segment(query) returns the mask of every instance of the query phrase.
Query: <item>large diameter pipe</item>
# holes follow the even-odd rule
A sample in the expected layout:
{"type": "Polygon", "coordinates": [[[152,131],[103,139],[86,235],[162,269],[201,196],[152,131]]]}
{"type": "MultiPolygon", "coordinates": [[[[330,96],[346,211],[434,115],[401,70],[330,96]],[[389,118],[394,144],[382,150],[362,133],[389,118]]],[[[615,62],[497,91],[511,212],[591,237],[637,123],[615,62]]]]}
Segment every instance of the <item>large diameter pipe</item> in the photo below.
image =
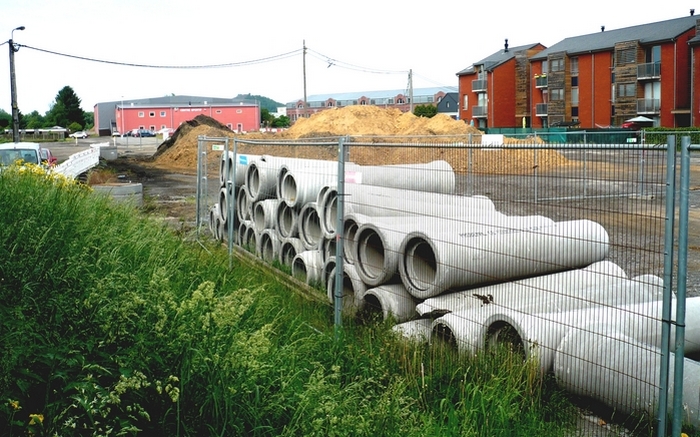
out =
{"type": "MultiPolygon", "coordinates": [[[[580,330],[572,330],[562,340],[555,355],[554,374],[559,385],[572,394],[584,396],[594,399],[625,415],[645,413],[652,417],[658,417],[660,385],[661,352],[659,348],[650,346],[615,330],[614,326],[602,326],[596,323],[580,330]]],[[[671,374],[668,379],[668,392],[671,397],[676,389],[682,390],[683,412],[674,412],[672,403],[667,405],[667,414],[683,414],[683,421],[689,425],[696,427],[700,425],[699,415],[700,409],[700,362],[685,358],[683,362],[683,378],[682,387],[677,387],[671,374]]],[[[675,354],[671,353],[670,361],[675,362],[675,354]]]]}
{"type": "Polygon", "coordinates": [[[333,184],[337,181],[337,162],[331,161],[305,160],[302,162],[288,163],[281,166],[277,175],[277,194],[280,199],[285,202],[291,207],[300,207],[309,202],[317,201],[318,193],[326,186],[333,184]]]}
{"type": "MultiPolygon", "coordinates": [[[[434,217],[458,217],[476,209],[495,211],[495,204],[485,196],[463,196],[448,194],[422,192],[422,191],[353,184],[345,184],[345,214],[356,213],[371,216],[409,216],[424,215],[434,217]]],[[[337,214],[337,189],[331,187],[327,189],[326,193],[318,207],[324,229],[324,233],[328,235],[335,235],[337,214]]]]}
{"type": "Polygon", "coordinates": [[[311,202],[304,204],[299,213],[298,220],[298,229],[299,237],[306,248],[310,250],[318,247],[320,241],[324,238],[322,232],[315,202],[311,202]]]}
{"type": "Polygon", "coordinates": [[[452,229],[436,229],[413,232],[406,236],[400,247],[399,273],[404,284],[410,293],[416,297],[425,299],[447,291],[490,282],[503,281],[555,272],[568,269],[579,268],[604,259],[608,251],[609,236],[600,224],[587,220],[575,220],[538,226],[526,227],[480,226],[475,226],[473,231],[467,230],[462,226],[452,229]]]}
{"type": "Polygon", "coordinates": [[[608,286],[628,279],[626,273],[616,264],[609,261],[598,261],[584,268],[555,273],[461,291],[446,293],[426,299],[415,307],[420,316],[462,311],[475,307],[481,306],[484,302],[477,296],[486,297],[498,307],[530,313],[552,312],[585,307],[597,299],[618,299],[615,295],[607,296],[608,286]]]}
{"type": "Polygon", "coordinates": [[[252,204],[247,193],[247,188],[244,186],[237,190],[236,195],[236,213],[240,222],[246,221],[251,219],[251,214],[252,204]]]}
{"type": "Polygon", "coordinates": [[[306,250],[303,244],[299,238],[280,238],[279,261],[282,265],[285,265],[291,267],[294,259],[296,255],[306,250]]]}
{"type": "Polygon", "coordinates": [[[410,295],[402,284],[387,284],[367,289],[364,298],[364,312],[376,312],[380,314],[384,320],[393,319],[395,322],[400,323],[410,320],[416,317],[416,299],[410,295]]]}
{"type": "Polygon", "coordinates": [[[421,344],[429,342],[432,325],[432,319],[416,319],[414,320],[408,321],[395,325],[391,328],[392,332],[398,335],[402,338],[409,341],[421,344]]]}
{"type": "Polygon", "coordinates": [[[268,263],[272,263],[274,261],[279,259],[279,254],[281,243],[277,233],[275,229],[266,228],[261,231],[257,240],[256,254],[263,260],[268,263]]]}
{"type": "Polygon", "coordinates": [[[246,168],[245,177],[245,184],[249,197],[252,202],[276,197],[276,178],[279,167],[284,163],[284,158],[278,158],[267,155],[263,155],[256,159],[251,161],[246,168]]]}
{"type": "Polygon", "coordinates": [[[321,284],[323,263],[320,251],[316,250],[305,250],[294,257],[291,268],[292,276],[310,285],[321,284]]]}
{"type": "Polygon", "coordinates": [[[297,209],[289,207],[285,202],[279,202],[276,215],[275,216],[275,227],[282,238],[293,238],[298,236],[299,216],[299,212],[297,209]]]}
{"type": "Polygon", "coordinates": [[[328,280],[331,274],[333,274],[336,266],[336,256],[329,256],[324,260],[321,274],[322,278],[322,284],[328,284],[328,280]]]}
{"type": "Polygon", "coordinates": [[[220,183],[223,187],[229,181],[233,181],[233,173],[234,161],[236,166],[235,177],[235,186],[239,187],[245,184],[245,174],[248,164],[254,160],[258,160],[260,155],[239,154],[235,155],[232,153],[223,153],[221,157],[219,173],[220,177],[220,183]]]}
{"type": "Polygon", "coordinates": [[[257,231],[260,232],[265,229],[276,229],[276,216],[279,203],[279,199],[266,199],[255,203],[252,208],[252,220],[257,231]]]}
{"type": "Polygon", "coordinates": [[[341,312],[346,315],[350,316],[354,316],[357,312],[362,310],[364,305],[364,298],[367,288],[360,278],[357,274],[353,265],[343,263],[342,284],[336,284],[336,273],[337,266],[329,273],[327,284],[327,295],[330,302],[333,303],[336,289],[337,286],[341,287],[340,292],[341,296],[341,312]]]}
{"type": "Polygon", "coordinates": [[[454,170],[448,162],[443,160],[438,160],[419,164],[402,164],[373,166],[347,165],[345,179],[349,184],[356,184],[369,185],[435,193],[453,194],[456,186],[454,170]]]}

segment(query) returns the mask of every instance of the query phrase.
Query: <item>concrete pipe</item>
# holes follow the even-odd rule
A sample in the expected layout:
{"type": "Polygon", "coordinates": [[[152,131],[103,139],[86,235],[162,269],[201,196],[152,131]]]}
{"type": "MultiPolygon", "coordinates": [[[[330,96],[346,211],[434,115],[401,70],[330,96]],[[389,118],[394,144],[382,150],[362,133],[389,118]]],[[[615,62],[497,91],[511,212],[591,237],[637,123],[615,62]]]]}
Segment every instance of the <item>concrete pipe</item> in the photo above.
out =
{"type": "MultiPolygon", "coordinates": [[[[345,195],[346,193],[344,214],[356,213],[374,217],[383,216],[410,216],[423,215],[435,217],[458,217],[476,209],[495,211],[495,204],[485,196],[462,196],[374,186],[351,184],[345,184],[345,195]]],[[[335,235],[337,215],[337,188],[329,188],[318,207],[323,220],[324,234],[335,235]]]]}
{"type": "Polygon", "coordinates": [[[265,200],[259,201],[254,204],[252,210],[252,220],[257,231],[260,232],[265,229],[275,229],[276,225],[276,216],[279,204],[279,199],[267,199],[265,200]]]}
{"type": "MultiPolygon", "coordinates": [[[[364,303],[364,294],[366,293],[367,287],[361,280],[357,274],[353,265],[343,264],[343,268],[342,283],[340,292],[342,296],[341,302],[341,312],[345,315],[350,316],[354,316],[357,312],[362,310],[364,303]]],[[[327,295],[330,302],[333,304],[336,287],[336,267],[329,273],[327,285],[327,295]]]]}
{"type": "Polygon", "coordinates": [[[354,182],[360,184],[436,193],[453,194],[455,190],[455,176],[453,168],[447,161],[441,160],[420,164],[403,164],[372,166],[347,166],[345,180],[350,183],[354,182]]]}
{"type": "MultiPolygon", "coordinates": [[[[364,214],[350,213],[344,215],[343,228],[343,252],[344,262],[354,264],[355,240],[360,225],[366,223],[373,218],[364,214]]],[[[329,237],[326,239],[333,239],[333,237],[329,237]]]]}
{"type": "Polygon", "coordinates": [[[276,230],[268,228],[261,230],[257,242],[256,254],[264,261],[271,264],[274,261],[279,259],[279,255],[281,243],[276,230]]]}
{"type": "Polygon", "coordinates": [[[234,200],[234,194],[231,187],[222,186],[219,191],[219,196],[218,200],[219,212],[221,217],[224,221],[228,221],[228,215],[230,202],[234,200]]]}
{"type": "Polygon", "coordinates": [[[308,160],[308,162],[295,165],[286,164],[281,167],[277,176],[277,193],[279,198],[291,207],[300,207],[305,204],[311,202],[316,201],[320,190],[324,187],[337,182],[337,170],[338,166],[337,162],[331,161],[316,161],[308,160]]]}
{"type": "Polygon", "coordinates": [[[376,312],[381,314],[384,320],[394,319],[398,324],[415,318],[417,314],[415,308],[417,303],[415,299],[410,295],[402,284],[386,284],[380,286],[367,289],[364,298],[364,303],[363,307],[365,312],[376,312]]]}
{"type": "Polygon", "coordinates": [[[220,217],[219,206],[218,202],[210,208],[209,213],[208,226],[209,230],[214,238],[216,238],[217,227],[216,229],[217,218],[220,217]]]}
{"type": "Polygon", "coordinates": [[[322,272],[321,274],[322,278],[323,284],[328,284],[328,280],[330,275],[336,267],[336,256],[330,256],[325,259],[323,263],[322,272]]]}
{"type": "Polygon", "coordinates": [[[490,303],[494,303],[499,307],[530,313],[552,312],[585,307],[592,302],[595,295],[601,296],[599,290],[608,290],[609,285],[628,279],[622,268],[609,261],[600,261],[583,268],[529,278],[456,292],[450,292],[426,299],[415,307],[420,316],[432,314],[442,314],[461,311],[480,306],[484,303],[479,297],[487,296],[490,303]]]}
{"type": "Polygon", "coordinates": [[[292,276],[310,285],[321,284],[323,263],[320,251],[316,250],[305,250],[294,257],[291,267],[291,272],[292,276]]]}
{"type": "Polygon", "coordinates": [[[245,184],[245,174],[249,161],[260,159],[259,155],[238,154],[236,156],[232,153],[222,153],[220,162],[219,177],[220,185],[225,185],[227,181],[232,181],[233,177],[233,166],[235,161],[236,165],[235,186],[239,187],[245,184]]]}
{"type": "Polygon", "coordinates": [[[246,221],[251,219],[251,215],[252,203],[249,199],[247,192],[247,188],[244,186],[237,190],[236,195],[236,213],[240,222],[246,221]]]}
{"type": "Polygon", "coordinates": [[[228,236],[227,229],[228,231],[228,224],[219,216],[217,217],[216,218],[216,239],[221,242],[227,240],[228,236]]]}
{"type": "Polygon", "coordinates": [[[306,248],[310,250],[318,248],[319,241],[323,239],[323,234],[321,230],[320,222],[315,202],[311,202],[304,204],[299,213],[298,222],[298,231],[299,237],[306,248]]]}
{"type": "Polygon", "coordinates": [[[284,158],[278,158],[267,155],[262,155],[257,159],[250,161],[246,169],[245,178],[245,186],[247,187],[250,200],[253,202],[270,198],[276,198],[276,178],[279,167],[284,163],[284,158]]]}
{"type": "MultiPolygon", "coordinates": [[[[279,260],[282,265],[285,265],[291,267],[294,259],[296,255],[306,250],[302,243],[300,239],[296,238],[280,238],[279,260]]],[[[278,234],[279,237],[279,231],[278,234]]]]}
{"type": "Polygon", "coordinates": [[[486,306],[479,306],[452,313],[446,314],[433,320],[430,330],[430,338],[431,342],[441,342],[449,345],[455,348],[461,353],[468,354],[473,356],[484,349],[486,333],[486,330],[484,322],[489,315],[496,311],[496,307],[486,306]]]}
{"type": "Polygon", "coordinates": [[[319,239],[318,248],[321,251],[324,261],[331,257],[336,257],[336,239],[330,239],[323,237],[319,239]]]}
{"type": "Polygon", "coordinates": [[[428,343],[430,339],[432,324],[432,319],[416,319],[413,320],[394,325],[391,329],[396,334],[407,340],[419,343],[428,343]]]}
{"type": "Polygon", "coordinates": [[[402,242],[400,250],[399,271],[402,281],[411,294],[419,298],[429,298],[451,289],[457,289],[489,282],[502,281],[582,267],[605,258],[608,251],[609,236],[600,224],[587,220],[576,220],[549,224],[521,227],[516,223],[504,226],[480,225],[469,228],[462,225],[450,230],[434,229],[409,233],[402,242]]]}
{"type": "Polygon", "coordinates": [[[255,229],[254,223],[250,220],[245,220],[239,227],[239,238],[240,246],[252,253],[256,253],[257,245],[258,234],[255,229]]]}
{"type": "Polygon", "coordinates": [[[282,238],[292,238],[298,236],[298,227],[299,211],[290,207],[284,202],[279,202],[278,205],[277,212],[275,215],[275,227],[282,238]]]}
{"type": "MultiPolygon", "coordinates": [[[[559,345],[555,355],[554,372],[557,381],[560,386],[571,393],[593,398],[623,414],[647,413],[651,417],[656,417],[658,413],[661,359],[661,352],[659,348],[650,346],[615,330],[614,326],[602,326],[596,323],[581,330],[573,330],[566,335],[559,345]]],[[[683,373],[682,400],[684,412],[683,422],[696,427],[700,425],[699,415],[700,409],[700,363],[686,358],[683,361],[683,373]]],[[[672,366],[669,367],[668,414],[673,413],[673,401],[675,388],[672,366]]],[[[670,356],[671,364],[676,360],[673,352],[670,356]]]]}

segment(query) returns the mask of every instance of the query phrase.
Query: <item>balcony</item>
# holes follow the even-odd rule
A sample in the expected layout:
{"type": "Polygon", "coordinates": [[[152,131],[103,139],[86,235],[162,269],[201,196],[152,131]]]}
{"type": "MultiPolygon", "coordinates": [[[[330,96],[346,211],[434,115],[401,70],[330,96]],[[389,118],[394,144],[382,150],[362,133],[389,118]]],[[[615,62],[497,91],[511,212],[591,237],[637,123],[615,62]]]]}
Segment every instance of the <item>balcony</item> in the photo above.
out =
{"type": "Polygon", "coordinates": [[[488,108],[484,105],[485,106],[473,106],[472,109],[472,117],[475,118],[486,118],[487,116],[487,112],[488,108]]]}
{"type": "Polygon", "coordinates": [[[487,80],[485,79],[481,79],[477,80],[473,80],[472,83],[472,92],[486,92],[487,90],[487,80]]]}
{"type": "Polygon", "coordinates": [[[545,103],[537,103],[536,106],[535,111],[535,115],[539,117],[545,117],[548,115],[547,108],[548,105],[545,103]]]}
{"type": "Polygon", "coordinates": [[[655,62],[653,63],[649,63],[639,64],[637,67],[637,80],[660,79],[660,62],[655,62]]]}
{"type": "Polygon", "coordinates": [[[660,99],[637,99],[637,114],[660,114],[660,99]]]}
{"type": "Polygon", "coordinates": [[[548,79],[546,75],[541,75],[543,76],[536,75],[535,78],[535,87],[539,89],[548,87],[548,79]]]}

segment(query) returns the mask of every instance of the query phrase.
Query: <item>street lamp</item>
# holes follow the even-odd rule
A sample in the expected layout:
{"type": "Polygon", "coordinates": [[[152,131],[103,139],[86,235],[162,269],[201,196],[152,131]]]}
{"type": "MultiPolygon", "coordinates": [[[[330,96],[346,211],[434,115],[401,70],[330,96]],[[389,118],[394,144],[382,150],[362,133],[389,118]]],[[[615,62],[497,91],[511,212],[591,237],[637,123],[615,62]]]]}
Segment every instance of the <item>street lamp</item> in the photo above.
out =
{"type": "Polygon", "coordinates": [[[16,81],[15,76],[14,53],[20,49],[15,47],[13,40],[13,34],[15,30],[24,30],[26,26],[20,26],[12,30],[10,39],[8,42],[9,47],[10,69],[11,93],[12,123],[13,121],[13,142],[17,143],[20,139],[19,134],[19,114],[17,102],[16,81]]]}

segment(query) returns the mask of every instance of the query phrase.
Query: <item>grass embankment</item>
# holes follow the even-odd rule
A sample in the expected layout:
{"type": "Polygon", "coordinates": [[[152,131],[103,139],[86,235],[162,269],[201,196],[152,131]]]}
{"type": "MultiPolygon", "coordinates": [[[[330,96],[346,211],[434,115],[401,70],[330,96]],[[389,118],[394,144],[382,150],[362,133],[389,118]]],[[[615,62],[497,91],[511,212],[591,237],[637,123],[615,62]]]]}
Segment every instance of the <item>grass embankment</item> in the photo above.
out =
{"type": "Polygon", "coordinates": [[[0,435],[31,435],[292,436],[562,436],[573,426],[574,414],[562,395],[520,362],[504,354],[471,360],[456,356],[451,349],[408,344],[392,337],[387,323],[361,324],[348,320],[336,339],[331,306],[301,298],[285,280],[239,260],[231,271],[224,250],[213,245],[209,250],[184,241],[165,227],[129,208],[91,194],[89,189],[40,174],[12,169],[0,174],[0,435]]]}

